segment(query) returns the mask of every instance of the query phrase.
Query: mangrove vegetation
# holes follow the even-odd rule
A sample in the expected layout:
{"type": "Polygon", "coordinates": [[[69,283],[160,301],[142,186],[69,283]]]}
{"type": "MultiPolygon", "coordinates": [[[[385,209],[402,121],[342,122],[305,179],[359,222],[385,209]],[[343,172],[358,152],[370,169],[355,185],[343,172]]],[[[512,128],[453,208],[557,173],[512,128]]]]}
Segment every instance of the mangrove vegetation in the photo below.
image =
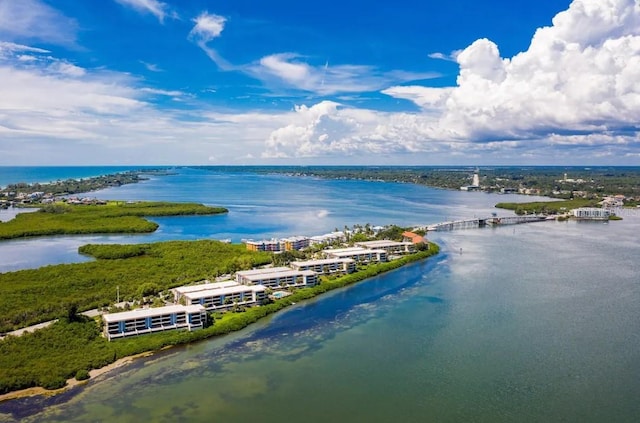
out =
{"type": "Polygon", "coordinates": [[[44,205],[38,212],[18,214],[14,219],[7,222],[0,222],[0,240],[26,237],[79,234],[132,233],[149,233],[155,231],[159,225],[145,219],[144,217],[162,216],[203,215],[226,213],[227,209],[220,207],[211,207],[200,204],[192,203],[144,202],[131,202],[114,201],[104,204],[82,205],[74,205],[61,202],[44,205]]]}
{"type": "Polygon", "coordinates": [[[140,298],[145,292],[164,290],[181,285],[269,263],[272,259],[270,253],[247,251],[243,245],[234,245],[212,240],[175,241],[135,245],[87,245],[80,248],[81,253],[95,256],[98,260],[89,262],[57,265],[0,274],[0,332],[5,332],[57,318],[64,313],[69,304],[76,304],[80,311],[106,306],[115,302],[118,291],[122,299],[140,298]]]}
{"type": "Polygon", "coordinates": [[[554,201],[531,202],[517,203],[511,202],[499,203],[495,205],[495,207],[514,211],[517,215],[530,214],[560,214],[565,213],[573,209],[583,207],[598,207],[598,203],[597,200],[584,199],[580,198],[577,199],[554,201]]]}
{"type": "MultiPolygon", "coordinates": [[[[66,380],[75,377],[79,379],[86,378],[89,370],[105,366],[121,358],[149,351],[156,351],[164,347],[184,344],[239,330],[294,303],[308,299],[328,291],[355,283],[438,253],[438,245],[429,244],[429,248],[393,261],[368,265],[351,274],[342,276],[322,277],[319,285],[295,290],[290,296],[276,300],[261,306],[241,310],[210,314],[209,327],[193,332],[175,330],[122,339],[110,342],[100,335],[100,322],[82,316],[74,317],[69,308],[61,319],[49,327],[17,337],[9,336],[0,342],[0,368],[4,369],[0,374],[0,394],[35,386],[53,389],[65,386],[66,380]]],[[[225,249],[238,247],[215,243],[210,246],[212,250],[232,251],[225,249]]],[[[173,245],[164,245],[162,249],[176,250],[176,254],[191,255],[173,245]]],[[[140,259],[136,257],[125,259],[113,259],[129,263],[140,259]]],[[[252,260],[265,257],[254,253],[248,256],[252,260]]],[[[193,250],[201,249],[203,245],[195,241],[193,250]]],[[[218,261],[208,258],[207,263],[213,267],[218,261]]],[[[107,293],[105,297],[111,299],[114,295],[107,293]]],[[[225,254],[226,259],[232,259],[232,255],[225,254]]],[[[135,287],[131,283],[127,289],[131,290],[135,287]]],[[[9,282],[4,280],[2,286],[9,282]]]]}

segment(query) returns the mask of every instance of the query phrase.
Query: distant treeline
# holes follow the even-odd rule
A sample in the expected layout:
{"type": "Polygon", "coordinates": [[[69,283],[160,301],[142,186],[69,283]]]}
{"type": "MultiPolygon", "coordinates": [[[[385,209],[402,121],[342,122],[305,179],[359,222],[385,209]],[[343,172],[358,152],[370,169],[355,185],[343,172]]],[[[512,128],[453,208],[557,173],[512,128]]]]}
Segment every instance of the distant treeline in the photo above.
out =
{"type": "MultiPolygon", "coordinates": [[[[480,184],[486,191],[498,192],[502,189],[530,189],[539,191],[540,195],[569,199],[576,195],[597,197],[620,194],[630,197],[640,197],[640,167],[512,167],[479,167],[480,184]]],[[[243,170],[259,173],[273,173],[336,179],[376,180],[390,182],[415,183],[439,188],[456,189],[471,184],[475,167],[387,166],[269,166],[243,168],[243,170]]],[[[233,171],[234,168],[202,167],[204,169],[233,171]]]]}

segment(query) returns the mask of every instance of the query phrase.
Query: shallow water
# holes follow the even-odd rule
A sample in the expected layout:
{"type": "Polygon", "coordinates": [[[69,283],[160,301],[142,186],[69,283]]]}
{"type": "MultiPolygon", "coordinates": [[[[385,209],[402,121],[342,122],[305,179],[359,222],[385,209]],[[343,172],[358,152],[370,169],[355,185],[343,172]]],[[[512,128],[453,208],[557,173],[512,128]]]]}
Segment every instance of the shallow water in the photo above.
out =
{"type": "MultiPolygon", "coordinates": [[[[129,422],[148,421],[319,421],[421,422],[425,421],[496,422],[528,421],[635,422],[640,414],[640,311],[639,217],[630,211],[623,221],[606,223],[550,222],[433,234],[432,238],[442,245],[441,255],[295,306],[235,334],[164,352],[103,376],[61,397],[26,399],[0,404],[0,420],[129,422]]],[[[324,209],[330,212],[307,225],[321,231],[342,219],[344,223],[385,223],[434,222],[444,217],[468,217],[474,211],[490,211],[491,196],[475,193],[457,193],[396,184],[371,183],[358,192],[362,182],[305,180],[288,182],[284,177],[265,177],[263,186],[276,186],[278,191],[338,188],[322,204],[298,199],[301,211],[324,209]]],[[[248,228],[261,224],[258,234],[279,234],[277,216],[293,203],[255,191],[255,198],[229,193],[217,198],[227,200],[237,196],[233,210],[261,209],[246,215],[248,228]]],[[[145,185],[141,184],[121,190],[132,198],[143,195],[145,185]]],[[[160,179],[147,184],[157,196],[163,186],[160,179]]],[[[302,227],[283,218],[283,231],[302,227]]],[[[181,225],[168,222],[163,230],[174,234],[181,225]]],[[[194,178],[187,191],[202,192],[194,178]]],[[[185,225],[184,234],[197,233],[196,226],[185,225]]],[[[240,224],[233,212],[225,219],[240,224]]]]}

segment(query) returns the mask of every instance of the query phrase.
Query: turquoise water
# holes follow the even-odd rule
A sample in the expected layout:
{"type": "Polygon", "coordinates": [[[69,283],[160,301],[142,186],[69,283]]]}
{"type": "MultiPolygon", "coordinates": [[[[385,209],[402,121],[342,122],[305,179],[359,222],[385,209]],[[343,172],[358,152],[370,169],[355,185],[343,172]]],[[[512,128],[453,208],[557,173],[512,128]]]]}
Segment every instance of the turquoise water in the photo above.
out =
{"type": "MultiPolygon", "coordinates": [[[[460,422],[567,421],[594,422],[635,422],[640,414],[640,311],[639,217],[629,212],[624,221],[607,223],[549,222],[500,228],[439,233],[431,236],[443,246],[441,255],[303,303],[237,333],[155,355],[95,379],[86,386],[49,399],[39,397],[0,404],[0,420],[104,422],[173,421],[273,422],[278,421],[460,422]]],[[[184,195],[228,204],[248,222],[230,213],[225,219],[242,233],[270,234],[302,227],[306,220],[277,222],[291,204],[285,193],[301,193],[297,200],[303,212],[325,208],[327,215],[308,219],[309,227],[320,229],[333,226],[338,220],[375,223],[435,221],[443,216],[462,217],[489,209],[497,196],[434,190],[409,185],[234,175],[217,191],[215,182],[199,182],[197,173],[188,175],[184,195]],[[262,179],[265,192],[251,191],[243,196],[239,186],[259,186],[262,179]]],[[[146,195],[173,198],[178,195],[160,179],[104,193],[141,198],[146,195]]],[[[218,235],[225,225],[211,220],[199,235],[218,235]]],[[[172,234],[178,233],[179,223],[168,221],[161,228],[172,234]]],[[[198,235],[197,225],[188,223],[183,230],[186,237],[198,235]]],[[[200,175],[204,180],[219,176],[200,175]]]]}
{"type": "Polygon", "coordinates": [[[239,243],[244,237],[257,239],[298,235],[317,235],[357,224],[383,225],[388,224],[409,225],[431,223],[455,218],[472,217],[478,214],[489,215],[495,203],[521,197],[510,195],[492,195],[481,193],[462,193],[405,184],[358,181],[339,181],[289,177],[281,175],[260,175],[244,172],[207,171],[192,169],[178,169],[178,174],[170,176],[152,176],[145,182],[90,193],[102,199],[175,201],[193,201],[211,205],[221,205],[230,209],[226,215],[153,218],[161,226],[154,234],[119,236],[72,236],[9,241],[0,243],[0,272],[12,271],[51,264],[86,261],[86,257],[77,254],[78,247],[88,243],[136,243],[162,241],[176,239],[229,239],[239,243]]]}

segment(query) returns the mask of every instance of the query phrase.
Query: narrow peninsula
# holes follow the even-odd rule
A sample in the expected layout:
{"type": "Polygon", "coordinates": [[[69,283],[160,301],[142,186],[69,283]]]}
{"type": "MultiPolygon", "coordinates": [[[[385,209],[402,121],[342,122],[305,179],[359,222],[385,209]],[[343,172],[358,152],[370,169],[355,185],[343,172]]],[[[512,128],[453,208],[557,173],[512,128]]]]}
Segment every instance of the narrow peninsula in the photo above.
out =
{"type": "Polygon", "coordinates": [[[375,232],[368,226],[350,229],[298,250],[286,241],[279,252],[255,250],[256,243],[232,244],[211,240],[166,242],[129,245],[85,245],[79,251],[97,258],[91,262],[57,265],[0,274],[0,330],[5,335],[0,342],[0,368],[6,369],[0,376],[0,401],[47,391],[30,389],[36,387],[54,390],[66,387],[69,380],[84,380],[100,369],[122,359],[239,330],[268,315],[331,290],[349,285],[437,254],[440,248],[419,235],[393,225],[375,232]],[[201,320],[180,326],[177,309],[202,308],[201,320]],[[5,333],[42,322],[48,325],[35,331],[17,334],[5,333]],[[241,288],[262,293],[257,301],[232,292],[241,288]],[[168,310],[174,320],[154,322],[155,310],[168,310]],[[191,330],[192,323],[197,323],[197,330],[191,330]],[[151,316],[141,320],[140,315],[151,316]]]}

